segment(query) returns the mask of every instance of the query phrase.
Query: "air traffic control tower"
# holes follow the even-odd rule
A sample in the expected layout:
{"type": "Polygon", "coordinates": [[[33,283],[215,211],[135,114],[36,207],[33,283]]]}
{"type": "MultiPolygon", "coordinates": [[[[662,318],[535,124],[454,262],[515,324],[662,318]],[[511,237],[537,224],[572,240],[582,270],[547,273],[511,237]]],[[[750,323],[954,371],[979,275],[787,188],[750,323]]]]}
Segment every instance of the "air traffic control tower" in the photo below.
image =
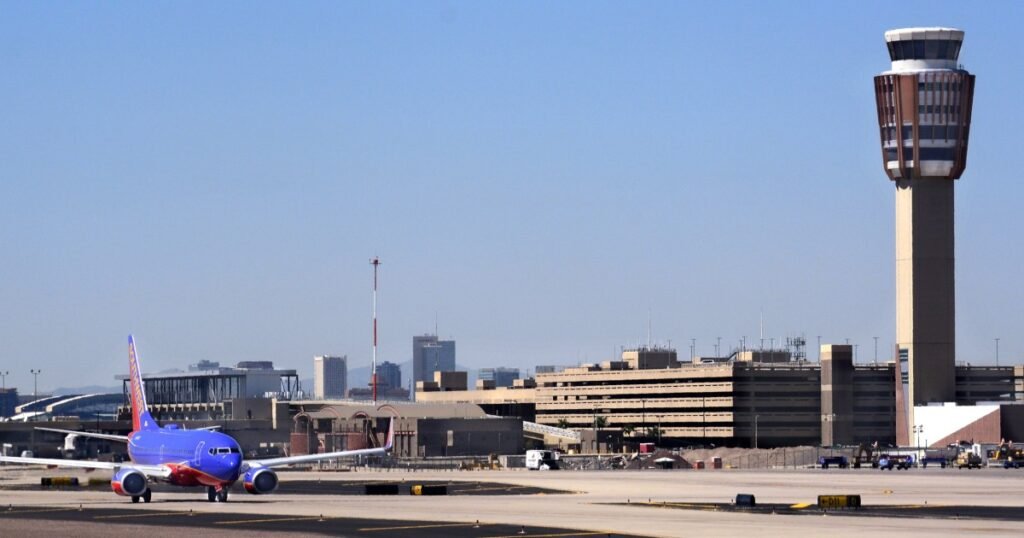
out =
{"type": "Polygon", "coordinates": [[[891,60],[891,69],[874,78],[884,169],[896,187],[896,341],[900,359],[906,359],[908,367],[910,407],[936,402],[955,402],[954,182],[965,171],[975,77],[957,63],[965,32],[950,28],[906,28],[885,32],[885,39],[891,60]]]}

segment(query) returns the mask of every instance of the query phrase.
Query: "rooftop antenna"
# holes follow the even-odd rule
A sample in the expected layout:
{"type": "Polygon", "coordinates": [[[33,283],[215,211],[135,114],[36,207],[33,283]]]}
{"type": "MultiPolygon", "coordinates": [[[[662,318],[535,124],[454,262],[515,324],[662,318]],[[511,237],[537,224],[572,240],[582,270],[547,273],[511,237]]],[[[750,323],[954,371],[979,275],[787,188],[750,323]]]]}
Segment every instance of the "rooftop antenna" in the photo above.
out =
{"type": "Polygon", "coordinates": [[[652,315],[650,307],[649,309],[647,339],[647,348],[651,350],[652,340],[652,315]]]}
{"type": "Polygon", "coordinates": [[[372,398],[375,405],[377,400],[377,373],[376,369],[377,359],[378,332],[377,323],[377,299],[378,277],[378,270],[380,263],[379,257],[375,257],[369,261],[373,268],[374,275],[373,286],[373,304],[372,308],[373,322],[372,328],[373,334],[372,364],[371,375],[372,398]]]}

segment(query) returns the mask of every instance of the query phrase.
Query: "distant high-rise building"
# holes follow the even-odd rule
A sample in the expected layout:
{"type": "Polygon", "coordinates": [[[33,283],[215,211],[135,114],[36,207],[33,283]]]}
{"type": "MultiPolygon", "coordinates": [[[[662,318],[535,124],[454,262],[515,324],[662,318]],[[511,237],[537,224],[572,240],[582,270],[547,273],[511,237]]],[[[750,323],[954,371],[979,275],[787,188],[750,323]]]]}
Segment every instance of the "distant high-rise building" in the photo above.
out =
{"type": "Polygon", "coordinates": [[[347,390],[347,356],[315,356],[314,361],[314,396],[318,399],[344,398],[347,390]]]}
{"type": "Polygon", "coordinates": [[[432,382],[434,378],[434,372],[448,372],[455,371],[455,340],[439,340],[436,335],[413,336],[413,382],[432,382]]]}
{"type": "Polygon", "coordinates": [[[487,381],[493,381],[495,387],[512,387],[514,381],[520,379],[520,370],[517,368],[497,367],[499,368],[484,368],[479,370],[478,375],[478,380],[487,381]]]}
{"type": "Polygon", "coordinates": [[[402,388],[401,370],[399,365],[388,361],[385,361],[378,364],[377,369],[379,388],[402,388]]]}
{"type": "Polygon", "coordinates": [[[539,365],[535,367],[535,374],[543,374],[554,373],[562,371],[565,367],[553,365],[539,365]]]}
{"type": "Polygon", "coordinates": [[[217,370],[220,366],[219,362],[212,361],[208,360],[202,360],[197,363],[188,365],[188,371],[191,372],[217,370]]]}
{"type": "Polygon", "coordinates": [[[16,388],[7,388],[3,389],[0,389],[0,417],[8,417],[15,414],[15,407],[19,405],[19,400],[18,393],[16,388]]]}

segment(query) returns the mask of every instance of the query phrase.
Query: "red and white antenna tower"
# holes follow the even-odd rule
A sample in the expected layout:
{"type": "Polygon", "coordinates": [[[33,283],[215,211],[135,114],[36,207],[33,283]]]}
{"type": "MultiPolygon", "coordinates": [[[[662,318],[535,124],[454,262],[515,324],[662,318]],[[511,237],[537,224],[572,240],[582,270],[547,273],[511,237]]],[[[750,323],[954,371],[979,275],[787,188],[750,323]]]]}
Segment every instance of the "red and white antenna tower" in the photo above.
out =
{"type": "Polygon", "coordinates": [[[370,382],[372,389],[372,399],[375,404],[377,400],[377,375],[376,371],[378,334],[377,323],[377,302],[378,270],[380,262],[378,257],[375,257],[369,261],[373,268],[374,273],[373,286],[373,304],[372,308],[373,322],[373,341],[371,379],[370,382]]]}

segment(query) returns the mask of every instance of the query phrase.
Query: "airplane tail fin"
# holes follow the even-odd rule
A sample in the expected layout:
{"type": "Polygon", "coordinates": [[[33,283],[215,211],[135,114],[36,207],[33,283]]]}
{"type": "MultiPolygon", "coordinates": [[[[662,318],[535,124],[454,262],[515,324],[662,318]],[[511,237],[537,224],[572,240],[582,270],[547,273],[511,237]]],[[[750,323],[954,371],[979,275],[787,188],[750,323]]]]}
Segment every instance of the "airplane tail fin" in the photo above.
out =
{"type": "Polygon", "coordinates": [[[145,392],[135,344],[133,336],[129,334],[129,369],[130,391],[130,399],[132,414],[133,431],[137,431],[149,429],[157,429],[158,426],[148,410],[145,398],[145,392]]]}
{"type": "Polygon", "coordinates": [[[395,419],[393,416],[390,420],[389,429],[387,435],[386,442],[383,448],[386,451],[390,451],[393,446],[394,437],[395,433],[395,419]]]}

